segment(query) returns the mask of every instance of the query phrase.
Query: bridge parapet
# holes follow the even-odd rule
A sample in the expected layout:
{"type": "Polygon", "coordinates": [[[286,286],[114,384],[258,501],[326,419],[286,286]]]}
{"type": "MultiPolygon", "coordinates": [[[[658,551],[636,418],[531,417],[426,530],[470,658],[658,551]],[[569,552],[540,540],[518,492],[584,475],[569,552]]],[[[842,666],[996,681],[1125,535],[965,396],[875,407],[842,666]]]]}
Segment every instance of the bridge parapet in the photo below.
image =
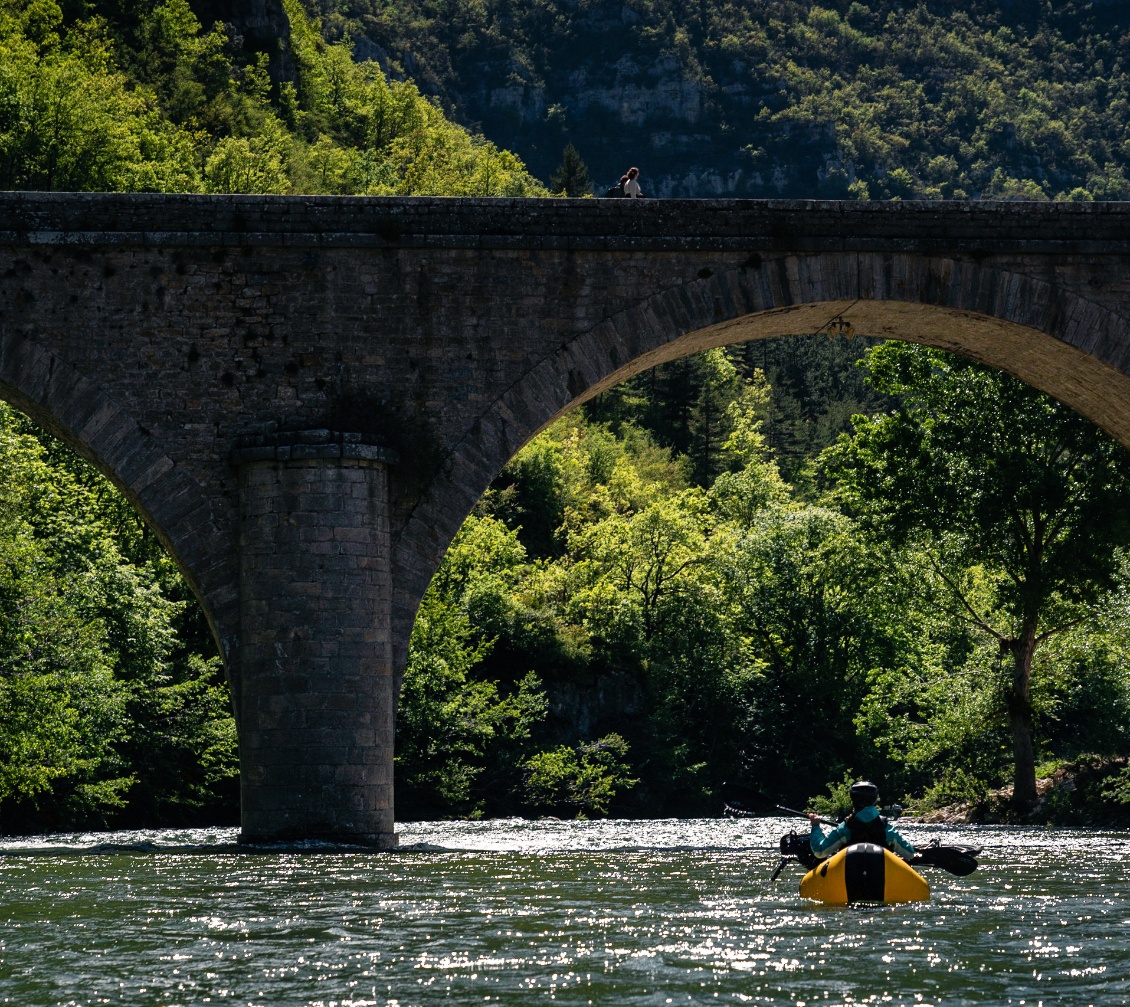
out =
{"type": "Polygon", "coordinates": [[[0,193],[0,245],[136,245],[146,247],[248,247],[463,248],[543,250],[670,251],[753,250],[767,252],[891,251],[924,254],[1001,254],[1009,252],[1098,255],[1130,255],[1130,203],[1046,203],[923,201],[879,202],[796,200],[641,200],[353,197],[211,196],[167,194],[39,193],[0,193]]]}

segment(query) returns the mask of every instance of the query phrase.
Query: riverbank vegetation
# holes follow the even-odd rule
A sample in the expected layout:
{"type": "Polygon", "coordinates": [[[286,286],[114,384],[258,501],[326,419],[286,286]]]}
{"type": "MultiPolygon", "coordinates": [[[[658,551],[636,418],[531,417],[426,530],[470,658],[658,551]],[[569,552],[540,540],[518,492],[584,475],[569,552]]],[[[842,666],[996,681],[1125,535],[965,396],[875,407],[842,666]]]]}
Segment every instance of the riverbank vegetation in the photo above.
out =
{"type": "Polygon", "coordinates": [[[238,819],[237,753],[228,693],[206,622],[175,567],[123,497],[94,469],[14,410],[0,403],[0,691],[0,831],[15,832],[89,827],[113,821],[123,825],[184,824],[199,820],[230,822],[238,819]]]}
{"type": "MultiPolygon", "coordinates": [[[[535,675],[549,702],[539,736],[564,739],[617,733],[628,745],[625,766],[637,782],[611,804],[620,814],[715,814],[726,800],[769,809],[776,800],[800,802],[851,772],[883,779],[886,794],[927,808],[988,801],[1007,782],[1014,808],[1036,805],[1036,762],[1049,774],[1059,762],[1118,760],[1130,744],[1126,547],[1130,537],[1121,503],[1130,491],[1130,455],[1085,420],[1010,377],[923,347],[889,344],[871,348],[862,362],[871,393],[894,405],[871,418],[859,414],[792,485],[784,479],[762,432],[773,399],[762,371],[747,367],[755,346],[715,351],[638,378],[546,431],[516,457],[455,541],[427,602],[467,619],[468,681],[490,682],[500,695],[525,696],[535,675]],[[664,390],[681,384],[680,411],[663,407],[664,390]]],[[[483,813],[512,813],[523,808],[493,787],[479,798],[483,813]]],[[[1108,803],[1119,804],[1117,776],[1105,784],[1108,803]]],[[[508,793],[521,796],[521,772],[514,772],[508,793]]]]}
{"type": "MultiPolygon", "coordinates": [[[[397,798],[401,818],[514,815],[712,815],[730,801],[754,810],[803,801],[854,773],[880,778],[886,796],[927,812],[1040,815],[1042,820],[1118,821],[1130,814],[1130,594],[1129,531],[1118,503],[1130,489],[1130,455],[1079,416],[1007,376],[923,347],[887,343],[867,350],[818,336],[707,352],[638,377],[554,424],[518,453],[464,524],[423,601],[413,636],[398,719],[397,798]],[[784,386],[788,362],[798,353],[815,362],[813,378],[847,367],[841,386],[884,408],[833,428],[826,414],[787,419],[759,362],[784,386]],[[798,422],[824,430],[793,482],[785,478],[764,433],[771,420],[786,443],[804,440],[798,422]],[[1026,553],[1042,542],[1039,565],[1026,553]]],[[[0,428],[3,493],[0,634],[0,824],[5,830],[234,820],[237,765],[233,724],[204,621],[168,560],[106,480],[8,408],[0,428]]]]}

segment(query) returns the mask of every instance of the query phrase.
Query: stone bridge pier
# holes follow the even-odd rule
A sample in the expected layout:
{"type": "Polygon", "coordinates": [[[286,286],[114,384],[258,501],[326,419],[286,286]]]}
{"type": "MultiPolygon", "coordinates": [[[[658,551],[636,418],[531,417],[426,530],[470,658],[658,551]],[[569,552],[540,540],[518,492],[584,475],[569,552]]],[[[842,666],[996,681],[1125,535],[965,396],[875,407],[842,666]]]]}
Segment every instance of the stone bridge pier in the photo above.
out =
{"type": "Polygon", "coordinates": [[[394,456],[381,446],[363,443],[362,437],[319,429],[249,439],[232,454],[239,471],[240,653],[240,753],[242,788],[242,838],[250,843],[300,838],[347,839],[382,846],[394,845],[392,770],[395,707],[391,641],[391,593],[388,466],[394,456]]]}
{"type": "Polygon", "coordinates": [[[838,331],[928,343],[1004,369],[1055,396],[1130,446],[1130,204],[877,203],[698,200],[502,200],[0,193],[0,395],[95,463],[123,491],[173,556],[207,615],[226,668],[239,733],[244,840],[262,842],[306,837],[393,846],[394,709],[417,607],[450,541],[485,489],[519,448],[561,413],[651,366],[714,347],[768,337],[838,331]]]}

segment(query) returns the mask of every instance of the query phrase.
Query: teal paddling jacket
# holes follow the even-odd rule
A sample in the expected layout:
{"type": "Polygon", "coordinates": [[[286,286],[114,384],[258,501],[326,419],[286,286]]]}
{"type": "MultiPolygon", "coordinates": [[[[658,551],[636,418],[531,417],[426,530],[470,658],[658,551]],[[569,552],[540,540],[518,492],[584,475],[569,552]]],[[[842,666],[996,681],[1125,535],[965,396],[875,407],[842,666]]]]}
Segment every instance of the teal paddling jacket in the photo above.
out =
{"type": "MultiPolygon", "coordinates": [[[[818,823],[813,822],[810,837],[810,846],[814,854],[821,858],[829,856],[848,844],[851,834],[846,822],[841,822],[826,837],[818,823]]],[[[915,854],[914,847],[904,839],[893,826],[888,823],[886,827],[886,840],[888,848],[905,860],[910,860],[915,854]]],[[[855,813],[857,818],[863,822],[871,822],[880,816],[879,808],[870,806],[855,813]]]]}

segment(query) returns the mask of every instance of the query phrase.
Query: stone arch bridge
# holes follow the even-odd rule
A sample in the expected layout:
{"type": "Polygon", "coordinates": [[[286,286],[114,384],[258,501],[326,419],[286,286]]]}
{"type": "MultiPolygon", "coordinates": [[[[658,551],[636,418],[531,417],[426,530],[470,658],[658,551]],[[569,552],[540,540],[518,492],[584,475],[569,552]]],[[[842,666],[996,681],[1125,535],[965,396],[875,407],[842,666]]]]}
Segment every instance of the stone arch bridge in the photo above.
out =
{"type": "Polygon", "coordinates": [[[530,436],[570,407],[657,363],[721,344],[849,326],[859,334],[929,343],[995,365],[1056,396],[1130,446],[1130,204],[389,199],[68,194],[0,195],[0,397],[22,409],[94,462],[124,491],[174,556],[203,604],[226,663],[240,735],[244,839],[323,837],[389,846],[393,837],[392,755],[395,696],[417,605],[451,537],[493,477],[530,436]]]}

